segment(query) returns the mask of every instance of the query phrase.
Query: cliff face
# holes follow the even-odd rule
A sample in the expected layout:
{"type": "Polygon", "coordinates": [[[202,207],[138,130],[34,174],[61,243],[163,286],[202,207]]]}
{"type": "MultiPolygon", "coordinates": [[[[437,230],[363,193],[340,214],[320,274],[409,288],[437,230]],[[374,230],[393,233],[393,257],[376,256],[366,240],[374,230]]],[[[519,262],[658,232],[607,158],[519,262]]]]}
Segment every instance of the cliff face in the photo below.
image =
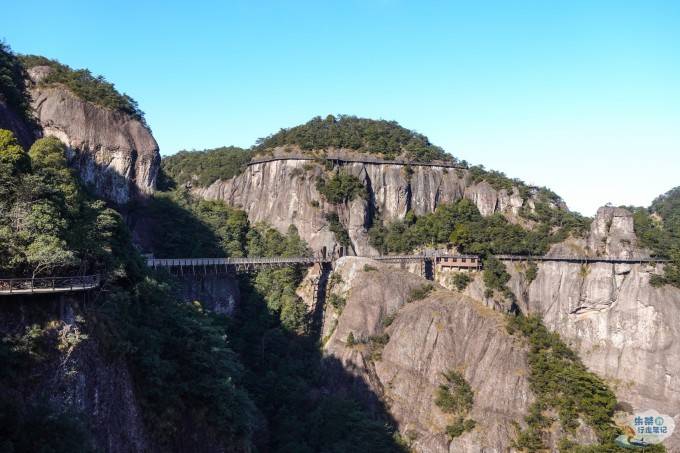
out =
{"type": "MultiPolygon", "coordinates": [[[[680,290],[670,286],[654,287],[649,284],[650,275],[661,272],[662,265],[598,263],[586,265],[567,263],[548,262],[539,264],[537,278],[527,285],[520,268],[510,264],[506,267],[513,277],[509,285],[519,298],[523,311],[540,314],[548,327],[557,332],[575,348],[584,362],[590,369],[611,382],[620,402],[630,404],[635,411],[652,409],[674,416],[677,425],[680,420],[680,290]]],[[[617,208],[601,208],[593,223],[589,237],[578,244],[561,245],[555,248],[576,250],[580,247],[587,247],[589,251],[603,255],[628,258],[647,255],[646,251],[639,248],[634,233],[632,216],[628,211],[617,208]]],[[[674,452],[680,451],[680,431],[665,443],[674,452]]]]}
{"type": "Polygon", "coordinates": [[[415,450],[426,452],[508,452],[515,433],[511,422],[521,421],[532,399],[527,380],[528,375],[525,347],[506,333],[503,316],[464,296],[438,288],[424,299],[407,303],[410,292],[429,282],[407,272],[391,269],[368,259],[347,257],[339,260],[331,278],[331,292],[346,298],[346,304],[339,315],[328,306],[324,321],[325,353],[340,360],[345,370],[369,385],[372,392],[384,402],[403,436],[412,439],[415,450]],[[450,441],[445,433],[446,425],[451,423],[453,417],[444,413],[434,404],[435,390],[443,381],[442,373],[453,369],[461,371],[475,393],[474,404],[469,416],[477,421],[477,428],[450,441]],[[390,337],[380,353],[372,348],[369,337],[385,333],[390,337]],[[348,345],[347,338],[351,331],[356,341],[365,340],[366,344],[348,345]],[[395,318],[388,327],[384,327],[387,316],[395,318]]]}
{"type": "Polygon", "coordinates": [[[117,204],[127,203],[137,195],[149,194],[154,190],[160,162],[158,145],[145,124],[127,114],[100,107],[77,97],[66,88],[58,86],[42,87],[38,83],[51,69],[45,66],[38,66],[30,69],[29,73],[33,82],[30,89],[33,109],[45,136],[56,136],[69,147],[71,164],[78,169],[82,180],[93,187],[97,194],[117,204]]]}
{"type": "Polygon", "coordinates": [[[89,326],[84,320],[81,298],[36,296],[28,298],[14,297],[3,300],[3,309],[0,313],[0,332],[2,336],[23,335],[31,328],[40,327],[41,344],[56,346],[43,354],[39,367],[25,382],[20,395],[16,395],[24,405],[45,399],[58,411],[75,412],[81,414],[86,427],[91,436],[97,451],[106,451],[112,453],[123,453],[131,451],[153,451],[154,447],[142,422],[141,409],[135,396],[133,382],[125,362],[105,357],[89,326]]]}
{"type": "Polygon", "coordinates": [[[315,181],[325,173],[321,165],[309,161],[291,160],[278,160],[251,165],[241,174],[229,180],[219,180],[208,187],[194,187],[194,192],[203,198],[222,200],[247,212],[251,222],[266,222],[283,232],[292,224],[296,226],[302,238],[306,240],[315,251],[325,246],[331,251],[338,246],[325,215],[329,212],[337,212],[340,221],[348,231],[352,244],[352,251],[359,256],[378,253],[368,244],[367,229],[378,219],[388,221],[403,218],[407,211],[412,210],[418,216],[432,211],[441,204],[454,202],[464,197],[474,202],[485,217],[500,211],[512,219],[516,219],[522,206],[527,202],[531,210],[532,200],[524,201],[516,190],[511,194],[504,190],[497,190],[485,182],[471,184],[468,170],[431,166],[416,166],[408,167],[404,165],[349,162],[340,165],[344,171],[360,179],[367,191],[368,197],[337,206],[327,203],[315,188],[315,181]]]}

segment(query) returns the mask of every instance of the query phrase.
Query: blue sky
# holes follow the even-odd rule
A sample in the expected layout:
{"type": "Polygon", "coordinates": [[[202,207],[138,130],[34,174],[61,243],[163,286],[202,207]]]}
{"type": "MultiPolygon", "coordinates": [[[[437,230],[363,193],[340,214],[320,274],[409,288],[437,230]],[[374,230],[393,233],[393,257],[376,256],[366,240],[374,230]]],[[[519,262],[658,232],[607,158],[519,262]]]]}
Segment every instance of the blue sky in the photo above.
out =
{"type": "Polygon", "coordinates": [[[4,3],[1,35],[16,52],[41,54],[104,76],[139,101],[164,155],[180,150],[232,145],[247,147],[260,137],[320,115],[339,113],[394,120],[425,135],[456,156],[556,190],[571,208],[591,216],[604,203],[648,205],[655,196],[680,184],[680,1],[486,1],[468,2],[376,0],[314,1],[70,1],[56,2],[24,0],[4,3]]]}

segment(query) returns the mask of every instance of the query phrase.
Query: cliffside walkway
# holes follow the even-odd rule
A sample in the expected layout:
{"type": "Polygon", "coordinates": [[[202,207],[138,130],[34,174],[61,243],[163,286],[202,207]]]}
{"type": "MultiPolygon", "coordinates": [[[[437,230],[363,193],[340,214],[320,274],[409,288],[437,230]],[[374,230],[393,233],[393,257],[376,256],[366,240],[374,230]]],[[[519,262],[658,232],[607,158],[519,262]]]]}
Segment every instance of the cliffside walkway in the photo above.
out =
{"type": "Polygon", "coordinates": [[[99,287],[100,283],[100,275],[88,275],[86,276],[56,277],[36,278],[20,278],[0,279],[0,296],[13,295],[61,293],[84,291],[90,290],[99,287]]]}
{"type": "Polygon", "coordinates": [[[548,255],[542,256],[520,255],[495,255],[496,258],[502,261],[526,261],[549,262],[563,262],[587,264],[588,263],[602,263],[625,264],[647,264],[666,263],[671,261],[667,259],[655,258],[626,258],[604,257],[580,256],[552,256],[548,255]]]}
{"type": "Polygon", "coordinates": [[[305,265],[310,266],[316,264],[331,263],[330,259],[323,258],[316,256],[314,257],[261,257],[239,258],[176,258],[172,259],[152,258],[147,258],[147,265],[153,269],[163,268],[167,269],[171,272],[181,274],[198,274],[240,272],[250,272],[265,269],[270,269],[300,265],[305,265]]]}
{"type": "MultiPolygon", "coordinates": [[[[314,256],[312,257],[258,257],[236,258],[147,258],[147,265],[151,268],[157,269],[164,268],[173,273],[190,275],[216,273],[245,272],[302,265],[309,266],[317,264],[322,265],[334,261],[338,257],[328,257],[314,256]]],[[[391,255],[369,256],[363,257],[380,261],[392,263],[425,262],[431,264],[438,264],[444,267],[467,269],[481,269],[481,261],[479,256],[475,255],[443,254],[417,254],[413,255],[391,255]]],[[[508,255],[494,255],[500,261],[521,262],[565,262],[582,264],[593,263],[638,264],[645,264],[665,263],[670,260],[654,258],[629,258],[552,256],[508,255]]]]}
{"type": "Polygon", "coordinates": [[[328,161],[340,163],[358,163],[384,165],[394,165],[432,167],[455,168],[464,169],[468,168],[459,164],[442,162],[438,163],[432,162],[412,162],[404,160],[388,160],[366,157],[343,157],[330,155],[323,157],[302,156],[298,155],[293,155],[289,156],[274,156],[266,158],[254,159],[249,162],[247,166],[277,161],[284,161],[288,160],[301,161],[312,161],[319,162],[328,161]]]}

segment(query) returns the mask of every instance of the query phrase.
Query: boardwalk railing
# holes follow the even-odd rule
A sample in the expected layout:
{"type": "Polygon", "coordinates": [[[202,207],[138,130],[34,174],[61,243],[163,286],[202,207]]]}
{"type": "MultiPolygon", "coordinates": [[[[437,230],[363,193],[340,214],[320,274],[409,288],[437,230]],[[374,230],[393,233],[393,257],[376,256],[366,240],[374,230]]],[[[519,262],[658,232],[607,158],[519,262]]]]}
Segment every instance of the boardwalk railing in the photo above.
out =
{"type": "MultiPolygon", "coordinates": [[[[311,265],[319,263],[330,263],[332,258],[312,257],[254,257],[232,258],[147,258],[147,265],[152,268],[167,268],[179,270],[187,269],[191,270],[212,268],[218,270],[251,270],[298,265],[311,265]]],[[[535,261],[544,262],[548,261],[580,263],[626,263],[631,264],[654,263],[666,263],[670,260],[658,258],[626,258],[604,257],[570,256],[543,256],[521,255],[495,255],[496,258],[502,261],[535,261]]],[[[390,262],[422,261],[426,260],[438,263],[445,259],[461,260],[466,259],[480,260],[479,255],[455,254],[425,253],[426,254],[402,255],[388,255],[368,256],[364,258],[390,262]]]]}
{"type": "Polygon", "coordinates": [[[181,258],[167,259],[151,258],[147,259],[147,265],[155,269],[164,268],[174,273],[184,274],[185,272],[191,274],[226,273],[234,271],[254,271],[262,269],[267,269],[301,265],[311,266],[312,265],[330,262],[331,260],[318,257],[258,257],[242,258],[181,258]]]}
{"type": "Polygon", "coordinates": [[[349,163],[358,163],[384,165],[394,165],[434,167],[455,168],[466,169],[467,167],[459,164],[448,162],[414,162],[403,160],[388,160],[366,157],[338,157],[330,155],[317,157],[309,156],[293,156],[275,156],[264,158],[254,159],[247,163],[247,166],[277,161],[291,160],[304,161],[316,161],[318,162],[327,161],[349,163]]]}
{"type": "Polygon", "coordinates": [[[0,295],[40,294],[45,293],[55,293],[64,292],[83,291],[96,288],[100,285],[100,275],[88,275],[86,276],[56,277],[36,278],[20,278],[0,279],[0,295]]]}
{"type": "Polygon", "coordinates": [[[496,258],[502,261],[531,261],[548,262],[546,261],[559,262],[586,263],[603,263],[630,264],[667,263],[671,260],[659,258],[628,258],[606,257],[580,256],[554,256],[546,255],[542,256],[520,255],[495,255],[496,258]]]}

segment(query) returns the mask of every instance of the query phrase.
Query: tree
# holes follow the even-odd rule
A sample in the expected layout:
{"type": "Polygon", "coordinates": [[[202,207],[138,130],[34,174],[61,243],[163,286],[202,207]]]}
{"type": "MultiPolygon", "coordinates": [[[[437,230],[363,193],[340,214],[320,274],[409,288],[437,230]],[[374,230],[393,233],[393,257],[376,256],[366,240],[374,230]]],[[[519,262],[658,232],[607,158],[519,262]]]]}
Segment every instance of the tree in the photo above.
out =
{"type": "Polygon", "coordinates": [[[15,174],[27,172],[30,168],[30,158],[18,142],[11,131],[2,129],[0,129],[0,166],[7,166],[13,176],[15,174]]]}
{"type": "Polygon", "coordinates": [[[65,241],[53,236],[45,235],[41,235],[36,238],[28,247],[26,251],[26,258],[29,264],[33,266],[32,279],[41,273],[50,271],[75,264],[77,261],[72,251],[67,250],[65,241]]]}

